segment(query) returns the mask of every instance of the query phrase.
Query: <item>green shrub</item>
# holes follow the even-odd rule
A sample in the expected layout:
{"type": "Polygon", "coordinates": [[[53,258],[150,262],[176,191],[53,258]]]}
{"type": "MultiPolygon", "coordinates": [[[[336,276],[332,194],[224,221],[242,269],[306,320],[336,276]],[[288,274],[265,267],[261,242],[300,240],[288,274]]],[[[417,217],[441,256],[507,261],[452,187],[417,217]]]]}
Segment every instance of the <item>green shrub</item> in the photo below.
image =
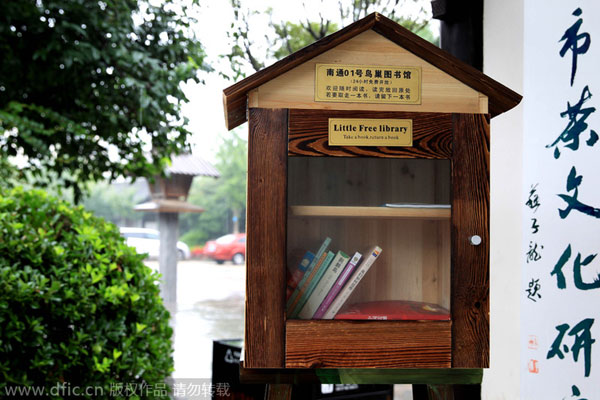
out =
{"type": "MultiPolygon", "coordinates": [[[[51,197],[39,190],[29,191],[18,188],[12,190],[0,189],[0,394],[9,386],[42,386],[48,388],[62,382],[74,386],[104,388],[105,397],[117,398],[108,392],[119,393],[119,385],[162,387],[173,366],[171,336],[173,331],[169,326],[169,315],[160,298],[156,274],[143,264],[142,257],[125,245],[116,227],[77,207],[51,197]]],[[[158,391],[140,391],[136,394],[156,394],[158,391]]]]}

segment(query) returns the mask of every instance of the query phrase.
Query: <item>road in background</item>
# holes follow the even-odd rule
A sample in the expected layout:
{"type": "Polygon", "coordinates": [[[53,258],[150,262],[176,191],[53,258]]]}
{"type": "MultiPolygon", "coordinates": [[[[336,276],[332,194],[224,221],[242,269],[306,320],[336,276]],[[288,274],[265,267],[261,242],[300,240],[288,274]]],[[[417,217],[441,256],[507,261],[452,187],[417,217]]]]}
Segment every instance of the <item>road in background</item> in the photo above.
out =
{"type": "MultiPolygon", "coordinates": [[[[219,266],[213,261],[203,261],[189,260],[178,262],[177,309],[172,311],[171,324],[174,330],[174,354],[175,370],[172,376],[177,379],[200,378],[212,378],[212,340],[243,338],[243,319],[245,288],[245,265],[237,266],[228,262],[219,266]]],[[[156,270],[158,269],[158,261],[146,261],[146,265],[156,270]]]]}

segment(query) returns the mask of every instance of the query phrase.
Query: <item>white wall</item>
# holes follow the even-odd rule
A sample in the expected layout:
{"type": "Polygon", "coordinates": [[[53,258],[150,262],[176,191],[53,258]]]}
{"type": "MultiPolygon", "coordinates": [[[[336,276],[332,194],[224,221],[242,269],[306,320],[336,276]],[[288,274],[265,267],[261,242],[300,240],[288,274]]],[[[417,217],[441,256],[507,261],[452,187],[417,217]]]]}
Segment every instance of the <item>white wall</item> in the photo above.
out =
{"type": "MultiPolygon", "coordinates": [[[[522,192],[523,118],[522,104],[506,113],[492,119],[491,128],[491,199],[490,222],[491,239],[490,258],[491,305],[490,348],[490,368],[484,371],[482,390],[482,399],[519,399],[520,371],[520,305],[522,237],[521,226],[523,196],[522,192]]],[[[523,28],[524,0],[485,0],[484,5],[484,73],[519,93],[523,94],[523,28]]]]}

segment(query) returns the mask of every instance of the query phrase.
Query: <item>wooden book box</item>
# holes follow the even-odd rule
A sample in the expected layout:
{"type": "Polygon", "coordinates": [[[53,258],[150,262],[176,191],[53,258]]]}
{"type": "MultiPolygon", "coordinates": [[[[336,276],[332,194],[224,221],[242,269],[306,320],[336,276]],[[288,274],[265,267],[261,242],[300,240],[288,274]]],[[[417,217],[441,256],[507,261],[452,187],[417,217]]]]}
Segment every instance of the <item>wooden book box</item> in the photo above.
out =
{"type": "Polygon", "coordinates": [[[244,368],[487,368],[489,363],[489,119],[518,105],[521,96],[379,14],[375,13],[285,58],[224,90],[224,105],[228,130],[249,120],[247,220],[247,270],[244,368]],[[326,237],[331,237],[330,251],[342,250],[351,256],[358,250],[366,256],[370,245],[379,245],[383,252],[349,297],[348,302],[405,301],[432,303],[450,311],[448,320],[323,320],[290,318],[286,314],[286,267],[295,267],[308,249],[315,254],[326,237]]]}

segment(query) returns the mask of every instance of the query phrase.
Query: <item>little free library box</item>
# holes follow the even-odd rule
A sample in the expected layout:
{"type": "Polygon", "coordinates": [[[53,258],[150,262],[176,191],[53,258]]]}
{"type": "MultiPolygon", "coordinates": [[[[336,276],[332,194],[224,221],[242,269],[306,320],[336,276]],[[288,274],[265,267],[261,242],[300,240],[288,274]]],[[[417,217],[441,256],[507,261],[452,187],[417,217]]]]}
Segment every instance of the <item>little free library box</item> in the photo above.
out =
{"type": "Polygon", "coordinates": [[[379,14],[375,13],[285,58],[224,90],[224,106],[228,130],[249,121],[247,221],[247,270],[244,368],[422,368],[487,368],[489,358],[489,120],[519,104],[521,96],[379,14]]]}

